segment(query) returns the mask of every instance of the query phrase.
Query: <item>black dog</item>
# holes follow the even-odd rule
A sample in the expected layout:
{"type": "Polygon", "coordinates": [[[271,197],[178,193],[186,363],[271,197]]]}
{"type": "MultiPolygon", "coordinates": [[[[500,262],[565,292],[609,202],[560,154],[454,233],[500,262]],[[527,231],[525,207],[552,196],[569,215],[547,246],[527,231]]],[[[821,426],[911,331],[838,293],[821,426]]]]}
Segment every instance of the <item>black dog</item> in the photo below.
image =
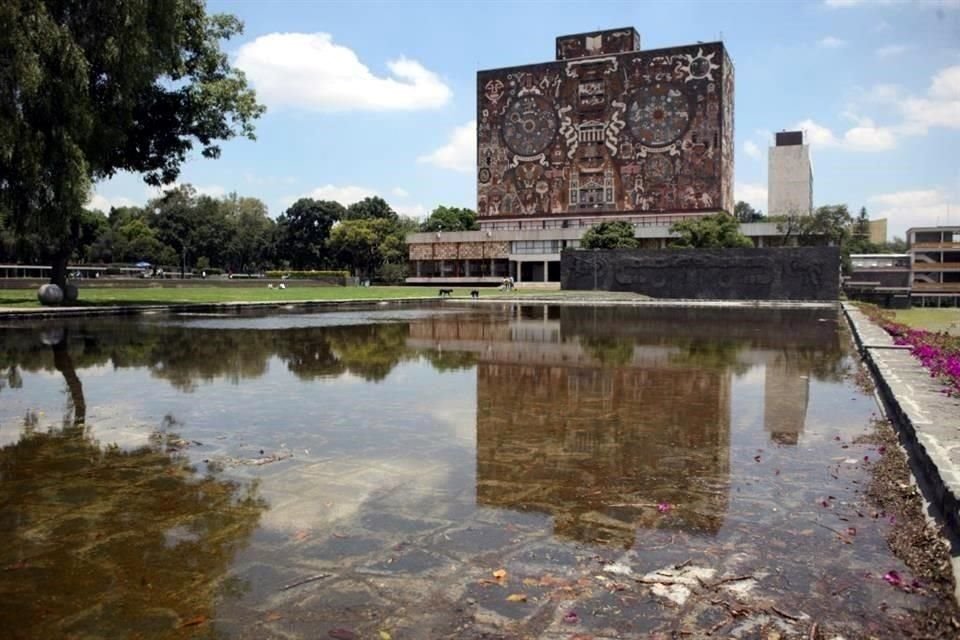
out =
{"type": "Polygon", "coordinates": [[[441,288],[440,290],[439,288],[439,296],[441,297],[448,296],[452,295],[453,291],[453,289],[445,289],[441,288]]]}
{"type": "Polygon", "coordinates": [[[473,290],[471,290],[470,294],[472,298],[479,298],[479,291],[475,289],[473,290]]]}

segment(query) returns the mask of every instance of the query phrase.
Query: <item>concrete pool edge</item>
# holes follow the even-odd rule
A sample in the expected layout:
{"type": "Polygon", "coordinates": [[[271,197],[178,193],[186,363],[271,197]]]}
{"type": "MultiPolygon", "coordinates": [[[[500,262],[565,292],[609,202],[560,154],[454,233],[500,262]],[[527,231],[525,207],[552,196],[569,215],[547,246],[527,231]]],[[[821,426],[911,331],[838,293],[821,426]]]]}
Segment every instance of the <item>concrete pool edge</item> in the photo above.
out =
{"type": "MultiPolygon", "coordinates": [[[[909,350],[894,344],[892,337],[865,316],[854,304],[843,303],[842,308],[854,337],[855,342],[874,379],[880,399],[911,459],[923,475],[922,479],[930,491],[928,496],[942,515],[949,534],[956,539],[960,538],[960,401],[945,395],[940,384],[931,378],[920,362],[910,354],[909,350]]],[[[957,577],[957,562],[955,558],[954,573],[957,577]]]]}
{"type": "Polygon", "coordinates": [[[515,297],[497,296],[476,299],[424,297],[315,300],[301,301],[255,301],[233,302],[111,305],[98,307],[56,307],[0,308],[0,320],[24,320],[40,318],[44,319],[69,317],[116,316],[130,316],[161,313],[199,312],[203,313],[234,312],[259,309],[270,310],[308,310],[330,308],[349,308],[399,304],[433,305],[444,304],[498,304],[602,306],[744,308],[785,309],[833,309],[838,307],[838,302],[802,301],[739,300],[633,299],[594,297],[577,298],[520,296],[515,297]]]}

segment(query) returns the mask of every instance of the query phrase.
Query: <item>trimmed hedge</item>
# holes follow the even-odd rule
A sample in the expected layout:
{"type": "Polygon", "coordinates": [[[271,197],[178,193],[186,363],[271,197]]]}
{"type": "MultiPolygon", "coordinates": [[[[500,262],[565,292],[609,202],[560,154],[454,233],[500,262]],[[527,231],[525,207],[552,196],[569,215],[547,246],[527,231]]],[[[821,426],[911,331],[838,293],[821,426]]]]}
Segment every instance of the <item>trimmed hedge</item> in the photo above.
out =
{"type": "Polygon", "coordinates": [[[286,277],[292,279],[306,279],[329,278],[345,278],[350,276],[349,271],[335,270],[313,270],[305,271],[287,270],[285,271],[267,271],[265,275],[269,278],[281,278],[286,277]]]}

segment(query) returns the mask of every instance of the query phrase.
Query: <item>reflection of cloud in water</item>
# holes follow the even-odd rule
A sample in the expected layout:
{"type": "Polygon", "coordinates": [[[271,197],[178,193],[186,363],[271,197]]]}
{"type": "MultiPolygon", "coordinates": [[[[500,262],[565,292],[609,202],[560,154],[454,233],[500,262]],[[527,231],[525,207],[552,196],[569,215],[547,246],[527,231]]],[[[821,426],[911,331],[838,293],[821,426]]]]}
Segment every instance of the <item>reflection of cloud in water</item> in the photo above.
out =
{"type": "Polygon", "coordinates": [[[408,459],[391,458],[386,465],[382,460],[356,458],[350,459],[350,469],[338,468],[336,461],[329,465],[324,462],[293,468],[261,486],[261,493],[269,502],[270,508],[263,516],[260,523],[264,528],[287,533],[303,530],[323,530],[342,525],[359,514],[369,499],[400,491],[413,502],[425,495],[446,488],[451,473],[455,471],[454,465],[448,463],[426,464],[423,458],[412,453],[408,459]]]}
{"type": "Polygon", "coordinates": [[[462,309],[392,309],[337,312],[291,313],[283,314],[274,309],[269,310],[270,315],[256,316],[257,315],[182,314],[154,322],[153,324],[164,325],[184,326],[207,329],[242,329],[265,330],[312,328],[362,325],[416,320],[430,317],[462,315],[471,311],[462,309]]]}

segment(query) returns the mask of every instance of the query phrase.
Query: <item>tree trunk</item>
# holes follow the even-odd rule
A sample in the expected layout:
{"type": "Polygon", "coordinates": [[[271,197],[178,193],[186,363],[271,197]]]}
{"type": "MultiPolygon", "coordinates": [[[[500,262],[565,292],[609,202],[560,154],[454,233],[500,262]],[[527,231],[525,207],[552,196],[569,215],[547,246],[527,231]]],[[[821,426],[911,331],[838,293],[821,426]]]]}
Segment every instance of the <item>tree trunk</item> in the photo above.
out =
{"type": "Polygon", "coordinates": [[[81,426],[85,424],[86,407],[82,384],[77,374],[71,357],[68,350],[68,341],[69,331],[65,330],[63,338],[52,347],[55,367],[63,376],[69,391],[73,412],[73,426],[81,426]]]}
{"type": "Polygon", "coordinates": [[[68,247],[62,246],[56,250],[51,259],[51,265],[52,269],[50,283],[58,285],[62,291],[66,292],[67,278],[67,270],[70,252],[68,247]]]}

